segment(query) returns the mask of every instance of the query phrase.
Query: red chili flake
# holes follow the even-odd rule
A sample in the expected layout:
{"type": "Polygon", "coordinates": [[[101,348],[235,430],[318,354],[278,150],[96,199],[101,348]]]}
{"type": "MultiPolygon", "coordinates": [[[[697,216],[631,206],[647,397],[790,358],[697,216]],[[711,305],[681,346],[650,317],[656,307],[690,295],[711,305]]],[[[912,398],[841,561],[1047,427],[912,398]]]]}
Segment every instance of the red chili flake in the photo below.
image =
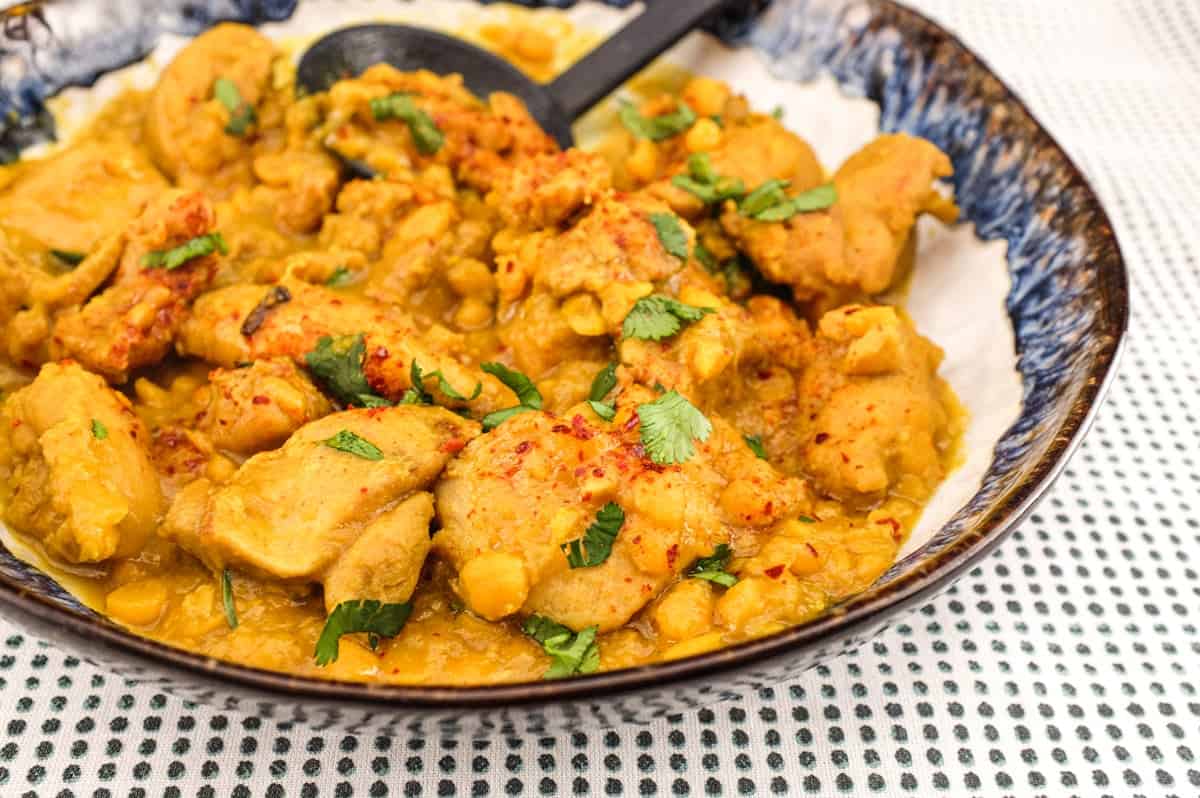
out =
{"type": "Polygon", "coordinates": [[[22,425],[22,421],[18,419],[14,419],[11,423],[11,426],[14,428],[20,427],[22,425]]]}
{"type": "Polygon", "coordinates": [[[757,372],[758,379],[763,380],[769,379],[772,375],[772,371],[764,369],[757,372]]]}
{"type": "Polygon", "coordinates": [[[777,579],[782,575],[785,566],[781,564],[779,565],[773,566],[764,570],[765,575],[766,575],[773,579],[777,579]]]}
{"type": "Polygon", "coordinates": [[[598,466],[593,469],[593,476],[599,478],[604,476],[604,470],[598,466]]]}
{"type": "Polygon", "coordinates": [[[378,417],[382,415],[389,408],[385,407],[374,407],[372,408],[368,408],[366,414],[368,418],[378,420],[378,417]]]}
{"type": "Polygon", "coordinates": [[[586,492],[581,495],[581,501],[585,502],[589,502],[592,497],[592,492],[586,492]]]}
{"type": "Polygon", "coordinates": [[[593,436],[593,432],[587,427],[586,422],[582,415],[576,414],[572,419],[573,434],[580,440],[590,440],[593,436]]]}
{"type": "Polygon", "coordinates": [[[389,355],[389,350],[383,346],[378,346],[373,353],[376,358],[381,359],[386,359],[389,355]]]}
{"type": "Polygon", "coordinates": [[[552,432],[560,434],[566,434],[571,432],[571,428],[564,424],[557,424],[552,427],[552,432]]]}
{"type": "Polygon", "coordinates": [[[454,454],[462,450],[467,442],[460,438],[451,438],[443,443],[439,448],[441,452],[454,454]]]}
{"type": "Polygon", "coordinates": [[[521,455],[525,454],[532,447],[532,443],[527,440],[518,444],[515,450],[516,454],[521,455]]]}
{"type": "Polygon", "coordinates": [[[364,486],[360,488],[360,493],[365,494],[368,492],[368,488],[364,486]]]}
{"type": "Polygon", "coordinates": [[[805,543],[808,550],[813,557],[819,557],[819,554],[816,548],[810,543],[805,543]]]}
{"type": "Polygon", "coordinates": [[[850,458],[843,452],[839,453],[843,463],[846,464],[850,463],[850,458]]]}
{"type": "Polygon", "coordinates": [[[844,315],[849,316],[854,314],[858,312],[861,308],[857,307],[851,307],[845,311],[844,315]]]}
{"type": "Polygon", "coordinates": [[[819,432],[814,438],[814,442],[819,445],[824,443],[829,438],[829,434],[824,432],[819,432]]]}
{"type": "Polygon", "coordinates": [[[769,515],[773,512],[773,501],[769,500],[764,504],[764,514],[769,515]]]}
{"type": "Polygon", "coordinates": [[[640,417],[635,411],[630,417],[623,426],[623,431],[630,431],[636,427],[640,422],[640,417]]]}
{"type": "Polygon", "coordinates": [[[636,545],[636,544],[640,544],[640,543],[642,539],[641,535],[637,535],[632,539],[632,543],[636,545]]]}
{"type": "Polygon", "coordinates": [[[902,528],[898,520],[889,517],[876,521],[876,524],[881,525],[891,526],[893,539],[898,542],[902,536],[902,528]]]}
{"type": "Polygon", "coordinates": [[[252,403],[256,405],[262,405],[269,404],[271,400],[268,396],[262,395],[255,395],[252,399],[252,403]]]}
{"type": "Polygon", "coordinates": [[[574,471],[574,476],[577,478],[583,477],[587,471],[586,467],[577,467],[574,471]]]}
{"type": "Polygon", "coordinates": [[[669,570],[674,567],[674,564],[678,556],[678,544],[673,544],[666,550],[666,557],[669,570]]]}

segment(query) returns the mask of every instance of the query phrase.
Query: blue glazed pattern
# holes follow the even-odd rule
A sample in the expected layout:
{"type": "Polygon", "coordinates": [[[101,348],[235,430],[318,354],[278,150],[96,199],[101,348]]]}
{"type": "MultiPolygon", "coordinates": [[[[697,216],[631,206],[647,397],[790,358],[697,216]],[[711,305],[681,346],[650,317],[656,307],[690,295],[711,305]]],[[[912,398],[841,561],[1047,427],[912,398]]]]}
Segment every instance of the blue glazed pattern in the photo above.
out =
{"type": "MultiPolygon", "coordinates": [[[[480,729],[520,726],[533,730],[575,725],[584,717],[600,723],[640,722],[787,679],[876,633],[900,609],[941,586],[996,544],[1029,509],[1063,465],[1099,402],[1125,329],[1128,302],[1124,266],[1107,217],[1078,169],[1012,93],[956,39],[929,21],[886,0],[776,0],[749,22],[744,8],[719,21],[714,28],[733,43],[758,49],[777,76],[803,82],[827,70],[848,93],[864,96],[879,104],[883,129],[927,137],[949,154],[955,166],[954,187],[962,212],[984,238],[1006,240],[1012,288],[1007,300],[1025,393],[1020,417],[999,442],[980,490],[927,544],[894,566],[877,585],[824,618],[774,636],[688,660],[554,683],[480,689],[375,688],[316,683],[209,661],[134,637],[85,610],[53,582],[0,549],[0,600],[40,632],[71,648],[83,634],[93,636],[91,653],[129,676],[156,681],[189,697],[248,707],[248,711],[345,727],[389,731],[466,723],[464,708],[502,707],[498,713],[471,713],[469,724],[480,729]],[[263,697],[272,691],[304,696],[310,703],[281,705],[263,697]],[[379,702],[411,710],[401,718],[389,712],[379,713],[379,702]]],[[[94,4],[73,0],[39,4],[40,16],[26,11],[28,32],[12,42],[7,24],[1,34],[12,66],[0,78],[0,109],[14,114],[0,126],[0,144],[14,150],[51,132],[41,102],[66,85],[88,84],[98,74],[145,55],[161,31],[193,33],[223,18],[257,22],[287,18],[295,2],[118,2],[100,19],[94,4]]],[[[522,4],[565,6],[571,2],[522,4]]]]}

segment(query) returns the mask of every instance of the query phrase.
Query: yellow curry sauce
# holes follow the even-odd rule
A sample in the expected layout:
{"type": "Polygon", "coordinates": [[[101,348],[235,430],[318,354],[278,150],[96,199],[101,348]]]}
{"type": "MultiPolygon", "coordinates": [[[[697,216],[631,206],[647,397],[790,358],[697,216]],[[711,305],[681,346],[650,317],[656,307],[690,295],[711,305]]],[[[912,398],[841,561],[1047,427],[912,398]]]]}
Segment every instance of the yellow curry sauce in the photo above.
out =
{"type": "MultiPolygon", "coordinates": [[[[696,654],[798,624],[869,585],[889,567],[925,503],[950,468],[963,414],[938,373],[941,354],[900,309],[871,301],[902,281],[912,258],[913,223],[922,212],[952,221],[957,209],[933,188],[951,165],[931,143],[898,134],[878,137],[829,175],[805,142],[722,83],[705,77],[621,111],[621,126],[598,152],[560,151],[512,96],[473,97],[456,77],[377,66],[318,95],[298,96],[289,59],[253,28],[224,24],[197,38],[167,67],[153,91],[118,96],[81,135],[49,157],[5,167],[0,182],[0,313],[5,401],[0,410],[0,470],[6,523],[49,569],[101,611],[141,634],[218,658],[299,675],[410,684],[477,684],[566,676],[696,654]],[[353,178],[341,158],[367,163],[375,179],[353,178]]],[[[533,65],[553,62],[553,39],[489,28],[481,36],[533,65]]]]}

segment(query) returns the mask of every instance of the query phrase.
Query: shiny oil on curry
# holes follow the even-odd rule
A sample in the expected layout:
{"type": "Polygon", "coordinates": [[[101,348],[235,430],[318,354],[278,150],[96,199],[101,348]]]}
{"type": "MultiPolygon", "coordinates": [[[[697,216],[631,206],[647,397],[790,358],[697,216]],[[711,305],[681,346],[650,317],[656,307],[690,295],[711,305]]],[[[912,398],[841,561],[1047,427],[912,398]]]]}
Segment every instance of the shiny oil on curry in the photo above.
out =
{"type": "MultiPolygon", "coordinates": [[[[90,604],[141,634],[222,659],[306,676],[418,684],[471,684],[566,676],[696,654],[804,622],[881,576],[951,464],[962,415],[937,371],[942,354],[899,309],[872,301],[905,278],[918,214],[953,220],[957,209],[933,188],[951,166],[931,143],[901,135],[880,136],[830,174],[775,114],[756,111],[728,85],[704,77],[622,109],[618,129],[599,152],[560,151],[512,96],[472,97],[456,78],[377,66],[314,97],[296,92],[290,60],[254,29],[225,24],[197,38],[167,67],[151,92],[118,96],[81,135],[49,157],[4,168],[0,196],[0,302],[6,399],[0,412],[0,468],[7,525],[90,604]],[[376,179],[353,179],[338,156],[366,161],[376,179]]],[[[529,31],[488,34],[534,65],[550,60],[554,44],[529,31]]]]}

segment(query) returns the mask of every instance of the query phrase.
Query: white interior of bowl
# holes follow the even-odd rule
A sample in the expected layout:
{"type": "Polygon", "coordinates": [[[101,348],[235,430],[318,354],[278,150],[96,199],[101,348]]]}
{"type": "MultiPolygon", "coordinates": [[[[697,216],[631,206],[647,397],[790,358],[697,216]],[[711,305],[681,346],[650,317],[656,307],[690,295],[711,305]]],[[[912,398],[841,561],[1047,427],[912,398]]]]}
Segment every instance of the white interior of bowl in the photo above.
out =
{"type": "MultiPolygon", "coordinates": [[[[989,465],[996,442],[1019,415],[1022,396],[1012,329],[1003,303],[1010,289],[1004,241],[982,242],[968,223],[950,228],[925,218],[919,225],[917,264],[905,304],[921,331],[943,347],[946,355],[941,371],[970,413],[961,464],[938,490],[900,556],[920,548],[976,492],[989,465]]],[[[751,49],[731,49],[707,34],[694,33],[667,54],[665,60],[686,70],[725,79],[757,108],[784,108],[784,123],[810,142],[827,168],[831,169],[879,133],[879,110],[870,100],[844,95],[829,76],[805,85],[774,77],[763,59],[751,49]]],[[[310,39],[336,28],[364,22],[391,21],[437,27],[451,32],[468,28],[475,29],[486,20],[506,21],[513,10],[494,6],[482,8],[470,0],[416,0],[404,4],[371,0],[306,0],[289,21],[264,25],[262,31],[300,53],[310,39]]],[[[107,100],[126,87],[150,88],[162,68],[187,39],[167,36],[148,60],[103,76],[91,90],[70,89],[50,102],[65,140],[107,100]]],[[[620,10],[586,1],[566,12],[538,11],[548,21],[564,12],[579,30],[605,34],[639,11],[636,7],[620,10]]],[[[578,131],[581,142],[588,139],[586,120],[578,131]]]]}

